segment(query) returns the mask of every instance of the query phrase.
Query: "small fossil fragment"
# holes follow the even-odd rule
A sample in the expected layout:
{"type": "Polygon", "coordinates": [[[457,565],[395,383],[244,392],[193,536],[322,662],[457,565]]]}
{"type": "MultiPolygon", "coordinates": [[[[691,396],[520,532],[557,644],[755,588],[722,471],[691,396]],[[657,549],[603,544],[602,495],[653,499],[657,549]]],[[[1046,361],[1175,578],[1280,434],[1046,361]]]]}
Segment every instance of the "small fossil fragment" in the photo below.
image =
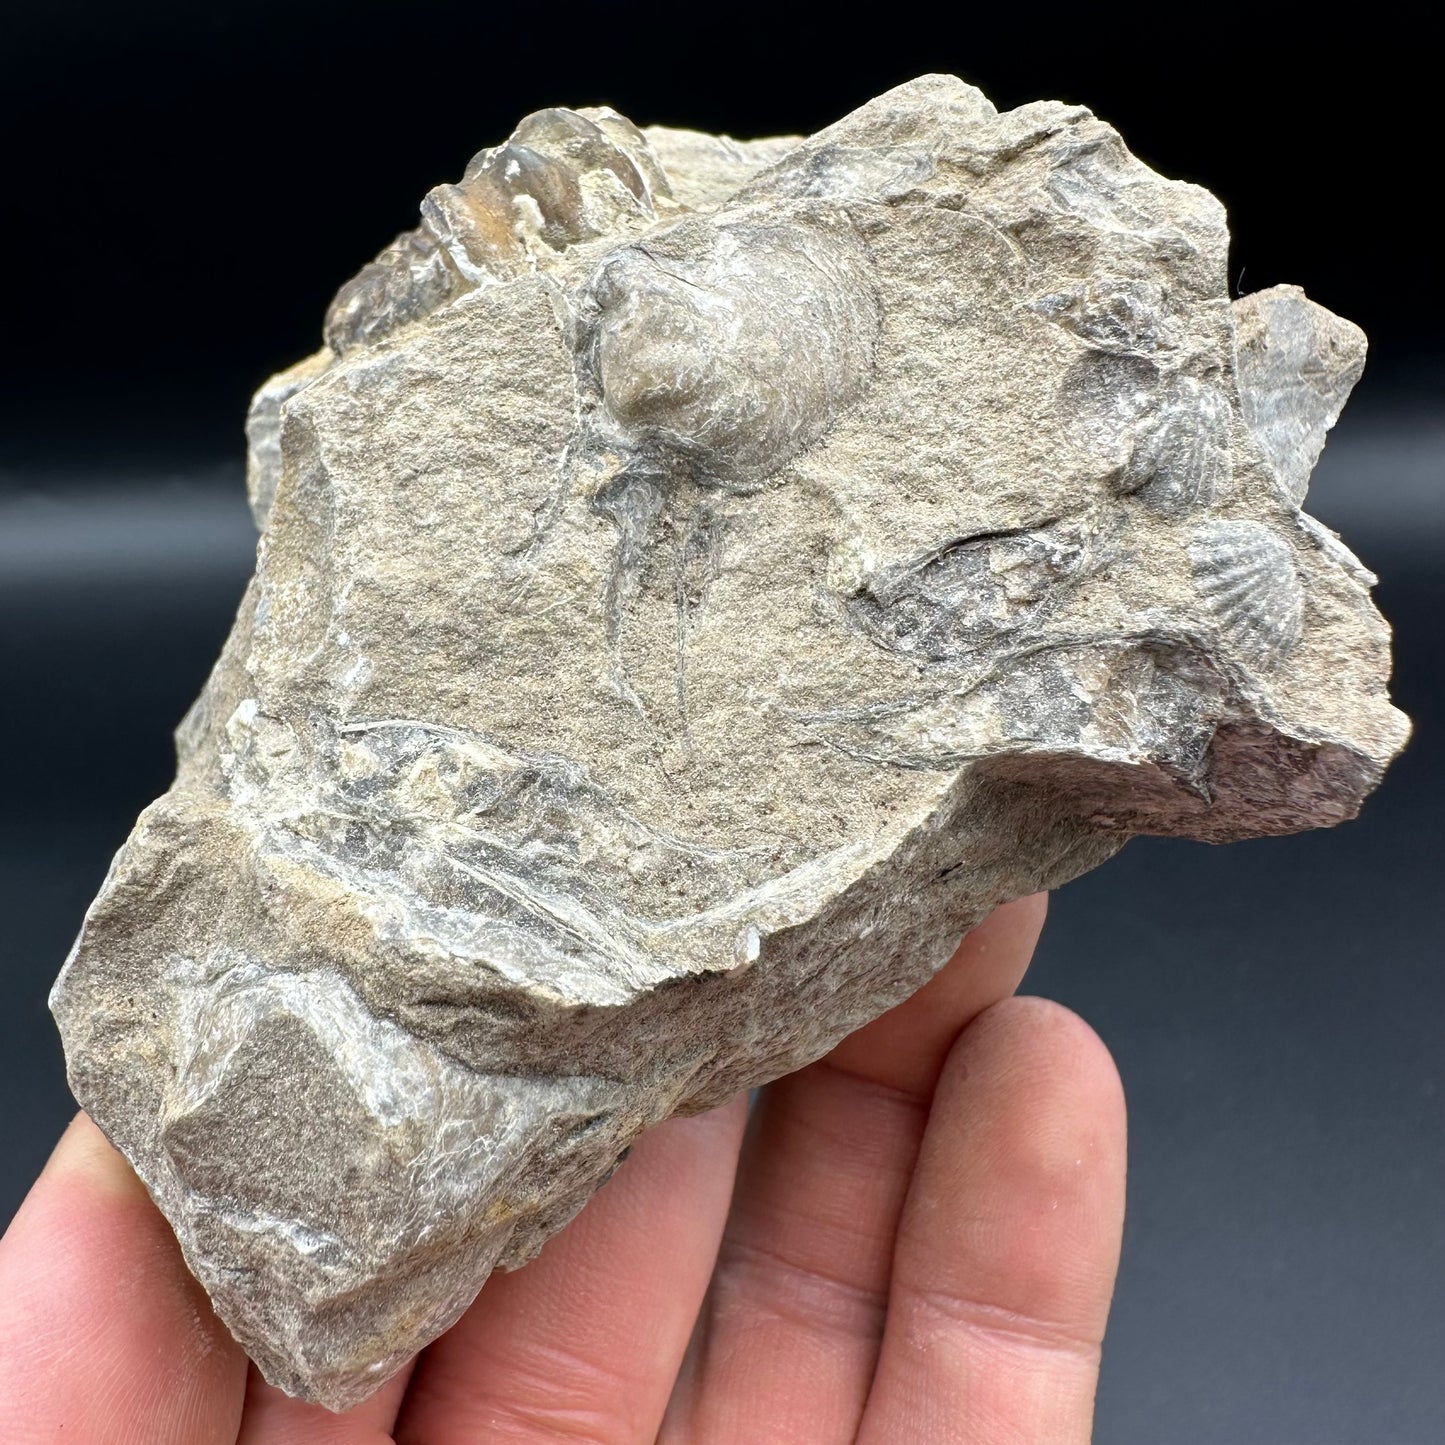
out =
{"type": "Polygon", "coordinates": [[[1090,528],[1071,521],[1063,524],[955,539],[922,555],[878,570],[848,603],[854,621],[880,646],[937,662],[977,657],[984,645],[1006,634],[1037,626],[1046,614],[1061,603],[1103,553],[1090,528]]]}
{"type": "Polygon", "coordinates": [[[814,136],[747,142],[632,124],[612,110],[542,110],[424,199],[420,222],[343,286],[325,319],[325,347],[260,388],[248,419],[248,489],[263,544],[229,641],[178,734],[179,772],[118,855],[51,996],[77,1098],[137,1167],[225,1321],[272,1382],[335,1408],[357,1402],[461,1315],[493,1269],[521,1266],[584,1205],[642,1129],[798,1068],[924,983],[989,908],[1095,867],[1137,832],[1225,840],[1331,824],[1353,815],[1407,735],[1387,698],[1388,638],[1359,563],[1299,509],[1308,473],[1364,357],[1360,334],[1289,288],[1228,301],[1224,212],[1208,192],[1157,176],[1085,109],[1045,102],[1002,113],[956,78],[929,75],[887,93],[814,136]]]}

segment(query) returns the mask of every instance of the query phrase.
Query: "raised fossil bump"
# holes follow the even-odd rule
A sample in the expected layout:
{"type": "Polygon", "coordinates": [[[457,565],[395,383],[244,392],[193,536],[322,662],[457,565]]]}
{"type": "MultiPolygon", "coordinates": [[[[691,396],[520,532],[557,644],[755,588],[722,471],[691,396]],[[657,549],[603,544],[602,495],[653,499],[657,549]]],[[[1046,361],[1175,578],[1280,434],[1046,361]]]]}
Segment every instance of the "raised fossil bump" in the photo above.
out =
{"type": "MultiPolygon", "coordinates": [[[[624,621],[661,525],[671,522],[679,578],[687,565],[687,547],[701,529],[723,525],[708,492],[752,494],[825,436],[838,413],[865,388],[877,345],[879,314],[866,252],[844,213],[811,205],[762,220],[744,210],[685,221],[607,254],[572,306],[576,319],[580,380],[591,409],[586,452],[607,454],[609,470],[594,492],[592,508],[617,526],[617,541],[602,596],[612,654],[611,686],[646,719],[656,720],[632,685],[623,652],[624,621]]],[[[686,657],[690,603],[679,589],[676,615],[675,726],[687,730],[686,657]]]]}
{"type": "Polygon", "coordinates": [[[862,390],[872,366],[879,321],[866,253],[843,213],[803,210],[790,217],[721,216],[684,222],[606,257],[582,300],[591,330],[587,353],[605,412],[604,438],[657,456],[699,481],[732,489],[756,485],[822,437],[839,411],[862,390]]]}

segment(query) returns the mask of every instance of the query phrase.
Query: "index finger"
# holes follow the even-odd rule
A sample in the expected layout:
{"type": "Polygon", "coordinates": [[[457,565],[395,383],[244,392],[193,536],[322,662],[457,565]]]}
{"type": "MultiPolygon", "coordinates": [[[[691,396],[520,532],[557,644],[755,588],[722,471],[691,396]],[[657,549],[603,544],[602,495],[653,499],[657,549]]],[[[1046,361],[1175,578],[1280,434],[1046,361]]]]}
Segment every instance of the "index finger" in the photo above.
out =
{"type": "Polygon", "coordinates": [[[188,1272],[172,1232],[129,1166],[83,1112],[72,1122],[0,1243],[0,1410],[8,1442],[142,1440],[149,1445],[232,1445],[239,1427],[246,1381],[247,1360],[213,1312],[202,1288],[188,1272]]]}

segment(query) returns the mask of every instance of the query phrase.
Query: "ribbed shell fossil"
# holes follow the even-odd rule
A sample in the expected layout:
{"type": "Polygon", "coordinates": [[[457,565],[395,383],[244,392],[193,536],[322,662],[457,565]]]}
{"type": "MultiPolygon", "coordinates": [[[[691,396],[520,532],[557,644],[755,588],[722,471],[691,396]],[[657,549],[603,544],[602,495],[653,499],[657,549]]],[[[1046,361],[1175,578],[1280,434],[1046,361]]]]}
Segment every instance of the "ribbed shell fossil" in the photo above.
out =
{"type": "Polygon", "coordinates": [[[816,204],[762,222],[746,215],[725,223],[691,219],[609,255],[593,278],[585,308],[591,318],[590,358],[610,422],[622,448],[667,453],[700,481],[743,488],[770,475],[824,434],[841,407],[861,389],[872,364],[880,321],[866,253],[843,212],[816,204]]]}
{"type": "Polygon", "coordinates": [[[1161,408],[1144,423],[1119,483],[1120,491],[1136,493],[1143,502],[1165,515],[1176,516],[1209,509],[1228,487],[1232,469],[1229,447],[1229,406],[1218,390],[1186,377],[1178,382],[1161,408]]]}
{"type": "Polygon", "coordinates": [[[1224,639],[1248,664],[1269,669],[1281,663],[1300,640],[1304,605],[1303,590],[1289,544],[1269,527],[1251,521],[1218,521],[1197,528],[1188,549],[1194,579],[1224,639]]]}

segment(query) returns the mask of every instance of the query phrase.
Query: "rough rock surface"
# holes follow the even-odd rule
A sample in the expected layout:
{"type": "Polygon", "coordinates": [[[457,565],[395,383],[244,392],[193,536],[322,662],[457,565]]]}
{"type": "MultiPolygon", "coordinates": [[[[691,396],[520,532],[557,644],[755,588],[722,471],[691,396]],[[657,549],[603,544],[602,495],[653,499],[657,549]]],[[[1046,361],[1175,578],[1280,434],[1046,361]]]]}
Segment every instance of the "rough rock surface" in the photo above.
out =
{"type": "Polygon", "coordinates": [[[1226,840],[1331,824],[1352,815],[1406,735],[1386,695],[1388,632],[1367,598],[1372,577],[1300,507],[1309,470],[1363,361],[1362,335],[1287,287],[1229,302],[1223,208],[1201,188],[1159,178],[1085,109],[1044,102],[1001,114],[963,82],[934,75],[897,88],[811,138],[746,143],[630,123],[610,110],[542,111],[424,200],[421,222],[342,289],[326,318],[326,348],[263,387],[249,417],[251,497],[261,534],[255,577],[216,669],[179,731],[179,775],[120,852],[52,996],[77,1097],[137,1167],[230,1328],[277,1385],[338,1408],[360,1399],[459,1315],[493,1268],[521,1265],[582,1206],[642,1128],[796,1069],[919,986],[990,907],[1095,867],[1137,832],[1226,840]]]}

